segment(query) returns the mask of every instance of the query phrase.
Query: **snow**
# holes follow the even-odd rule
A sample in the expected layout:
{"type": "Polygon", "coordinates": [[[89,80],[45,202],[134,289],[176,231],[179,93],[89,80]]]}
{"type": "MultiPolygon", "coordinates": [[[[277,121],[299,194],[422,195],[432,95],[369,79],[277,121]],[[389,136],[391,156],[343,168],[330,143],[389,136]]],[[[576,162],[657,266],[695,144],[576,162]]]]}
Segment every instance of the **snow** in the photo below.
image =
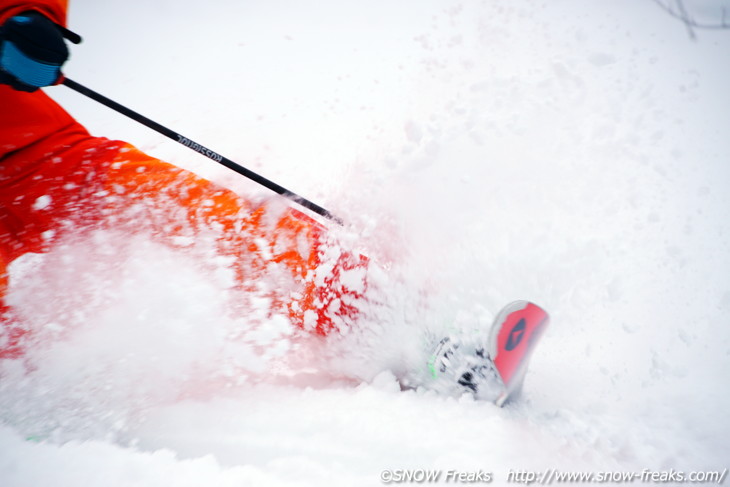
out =
{"type": "MultiPolygon", "coordinates": [[[[730,283],[730,90],[730,31],[697,29],[692,42],[685,27],[650,1],[464,2],[445,0],[346,2],[241,2],[221,0],[204,5],[189,0],[136,2],[78,0],[71,2],[70,22],[86,41],[74,48],[65,74],[330,209],[350,223],[340,239],[387,264],[376,279],[389,296],[361,331],[326,342],[297,342],[282,316],[267,316],[267,301],[252,297],[254,314],[238,317],[227,312],[230,277],[223,262],[202,266],[206,248],[172,250],[141,238],[99,232],[84,235],[43,256],[29,255],[12,265],[10,301],[43,332],[44,344],[24,362],[7,360],[0,364],[0,486],[379,485],[383,469],[432,469],[494,472],[494,485],[505,485],[510,470],[563,471],[722,470],[729,467],[730,283]],[[500,307],[514,299],[531,299],[551,312],[552,323],[533,358],[522,402],[503,409],[466,397],[447,397],[424,388],[401,391],[395,377],[420,363],[427,340],[450,329],[483,329],[500,307]]],[[[96,134],[129,141],[153,155],[191,169],[246,194],[266,192],[224,168],[64,88],[46,90],[96,134]]],[[[685,1],[699,21],[711,21],[728,1],[685,1]]]]}
{"type": "Polygon", "coordinates": [[[44,195],[38,198],[37,198],[32,207],[34,210],[39,211],[47,208],[51,205],[52,201],[51,197],[47,195],[44,195]]]}

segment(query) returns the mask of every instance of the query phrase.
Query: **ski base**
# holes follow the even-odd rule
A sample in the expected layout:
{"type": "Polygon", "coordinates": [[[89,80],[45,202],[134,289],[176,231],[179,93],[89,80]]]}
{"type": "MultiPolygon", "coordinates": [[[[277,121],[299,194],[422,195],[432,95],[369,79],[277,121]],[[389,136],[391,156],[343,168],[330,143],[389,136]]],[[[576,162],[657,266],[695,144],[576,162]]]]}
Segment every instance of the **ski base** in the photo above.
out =
{"type": "Polygon", "coordinates": [[[490,332],[490,336],[488,344],[489,354],[505,388],[494,402],[500,408],[520,393],[532,353],[545,330],[549,322],[549,316],[547,312],[536,304],[526,301],[516,301],[505,306],[495,319],[490,332]]]}

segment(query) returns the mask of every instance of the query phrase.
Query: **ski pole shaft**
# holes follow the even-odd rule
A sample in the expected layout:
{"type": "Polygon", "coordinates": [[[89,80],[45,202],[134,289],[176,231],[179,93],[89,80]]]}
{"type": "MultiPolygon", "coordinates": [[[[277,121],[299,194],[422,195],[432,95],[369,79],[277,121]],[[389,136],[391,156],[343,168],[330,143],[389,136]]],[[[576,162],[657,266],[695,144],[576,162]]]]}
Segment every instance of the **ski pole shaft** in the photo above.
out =
{"type": "Polygon", "coordinates": [[[69,88],[94,100],[122,114],[195,151],[253,181],[291,200],[309,210],[341,225],[343,221],[324,208],[254,172],[192,140],[118,103],[68,78],[64,78],[62,84],[69,88]]]}

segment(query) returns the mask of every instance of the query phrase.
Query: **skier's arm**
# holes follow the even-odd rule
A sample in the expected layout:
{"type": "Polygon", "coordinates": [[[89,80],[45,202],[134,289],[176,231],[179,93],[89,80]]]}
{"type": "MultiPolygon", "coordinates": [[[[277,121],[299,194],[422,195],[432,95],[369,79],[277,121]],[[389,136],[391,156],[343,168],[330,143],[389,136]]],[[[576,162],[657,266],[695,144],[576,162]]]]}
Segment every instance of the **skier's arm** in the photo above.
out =
{"type": "Polygon", "coordinates": [[[68,49],[63,39],[70,34],[65,28],[66,16],[66,1],[41,0],[32,2],[7,1],[0,3],[0,83],[7,84],[18,90],[32,92],[41,87],[55,84],[62,78],[60,69],[68,58],[68,49]]]}

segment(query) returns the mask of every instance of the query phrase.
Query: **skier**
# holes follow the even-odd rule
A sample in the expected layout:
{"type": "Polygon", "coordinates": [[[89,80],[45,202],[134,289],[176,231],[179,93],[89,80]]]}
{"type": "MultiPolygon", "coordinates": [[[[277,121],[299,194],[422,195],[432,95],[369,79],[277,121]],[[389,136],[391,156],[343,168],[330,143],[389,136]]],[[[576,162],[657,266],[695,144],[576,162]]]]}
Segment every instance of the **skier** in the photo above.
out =
{"type": "Polygon", "coordinates": [[[27,252],[45,252],[74,230],[109,227],[131,230],[147,225],[159,240],[174,246],[175,238],[214,230],[219,253],[233,258],[239,288],[252,290],[262,274],[276,270],[292,283],[271,289],[272,306],[290,317],[294,324],[323,335],[335,328],[347,327],[358,315],[357,302],[366,288],[365,282],[342,284],[340,279],[350,270],[367,267],[367,259],[330,246],[325,254],[322,249],[327,236],[323,226],[297,210],[266,202],[256,203],[186,171],[146,155],[127,143],[93,136],[39,88],[61,82],[61,67],[69,55],[63,38],[74,35],[66,30],[66,2],[61,0],[1,0],[0,5],[0,239],[0,303],[6,343],[0,346],[0,358],[22,355],[22,343],[26,330],[12,319],[12,311],[3,303],[8,284],[7,265],[27,252]],[[325,257],[330,263],[327,275],[317,274],[325,257]]]}
{"type": "MultiPolygon", "coordinates": [[[[66,237],[90,229],[150,230],[155,239],[174,247],[179,238],[214,233],[218,253],[231,258],[239,290],[255,293],[260,278],[274,279],[277,284],[266,291],[273,313],[286,314],[295,326],[322,335],[352,327],[363,312],[371,282],[368,278],[369,259],[342,249],[328,237],[326,228],[301,212],[269,201],[255,202],[182,169],[146,155],[128,143],[90,135],[87,130],[39,88],[58,84],[63,78],[61,69],[69,54],[64,38],[73,40],[78,37],[66,28],[66,0],[0,0],[0,209],[0,359],[21,357],[31,334],[4,302],[8,284],[7,265],[28,252],[46,252],[66,237]]],[[[508,306],[497,318],[487,338],[471,345],[449,338],[440,341],[429,364],[432,374],[458,389],[478,394],[484,390],[499,391],[498,403],[503,403],[521,384],[530,350],[547,322],[547,316],[538,306],[522,301],[508,306]]]]}

